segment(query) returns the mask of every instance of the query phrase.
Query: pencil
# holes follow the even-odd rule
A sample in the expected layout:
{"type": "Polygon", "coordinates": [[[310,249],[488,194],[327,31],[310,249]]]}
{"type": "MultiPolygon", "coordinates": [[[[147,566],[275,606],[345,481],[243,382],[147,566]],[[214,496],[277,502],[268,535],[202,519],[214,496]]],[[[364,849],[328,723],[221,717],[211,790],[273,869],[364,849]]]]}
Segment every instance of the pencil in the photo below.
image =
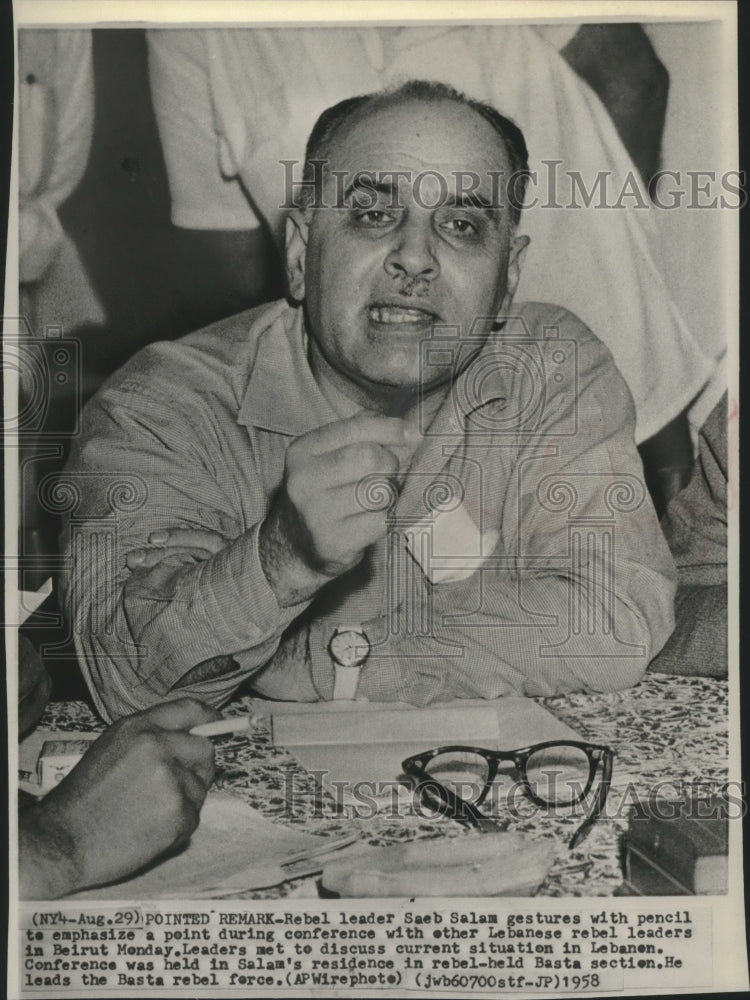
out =
{"type": "Polygon", "coordinates": [[[247,714],[246,716],[222,718],[215,721],[198,725],[194,727],[190,730],[190,734],[207,737],[211,737],[227,735],[243,731],[250,728],[253,716],[247,714]]]}

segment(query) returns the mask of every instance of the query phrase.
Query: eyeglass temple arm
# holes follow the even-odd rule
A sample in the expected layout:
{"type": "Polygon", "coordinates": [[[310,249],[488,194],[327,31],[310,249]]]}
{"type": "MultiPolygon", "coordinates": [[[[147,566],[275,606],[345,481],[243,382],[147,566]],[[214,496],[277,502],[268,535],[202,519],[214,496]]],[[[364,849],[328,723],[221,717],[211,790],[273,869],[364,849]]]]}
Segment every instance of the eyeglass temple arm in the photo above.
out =
{"type": "Polygon", "coordinates": [[[485,816],[471,803],[462,798],[434,778],[430,777],[423,769],[413,764],[405,770],[407,774],[416,779],[418,786],[433,785],[438,787],[447,800],[452,812],[451,818],[461,821],[467,821],[477,828],[496,831],[498,827],[493,820],[485,816]]]}
{"type": "Polygon", "coordinates": [[[594,805],[585,819],[573,835],[569,843],[569,849],[574,849],[583,841],[595,824],[602,812],[610,789],[613,758],[612,753],[608,752],[603,761],[603,773],[602,780],[597,793],[594,805]]]}

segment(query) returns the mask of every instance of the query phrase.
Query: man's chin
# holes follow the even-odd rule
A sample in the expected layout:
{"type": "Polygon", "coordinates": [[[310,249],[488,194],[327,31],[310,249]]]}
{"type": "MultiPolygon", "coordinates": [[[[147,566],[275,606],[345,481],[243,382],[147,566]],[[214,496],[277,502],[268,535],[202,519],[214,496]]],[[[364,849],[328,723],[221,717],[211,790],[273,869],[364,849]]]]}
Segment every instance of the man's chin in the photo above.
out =
{"type": "Polygon", "coordinates": [[[451,373],[447,372],[443,378],[434,378],[434,373],[430,373],[433,377],[426,381],[417,364],[412,370],[405,368],[397,372],[377,373],[373,372],[368,380],[359,383],[368,392],[378,410],[390,416],[404,416],[423,402],[443,397],[451,382],[451,373]]]}

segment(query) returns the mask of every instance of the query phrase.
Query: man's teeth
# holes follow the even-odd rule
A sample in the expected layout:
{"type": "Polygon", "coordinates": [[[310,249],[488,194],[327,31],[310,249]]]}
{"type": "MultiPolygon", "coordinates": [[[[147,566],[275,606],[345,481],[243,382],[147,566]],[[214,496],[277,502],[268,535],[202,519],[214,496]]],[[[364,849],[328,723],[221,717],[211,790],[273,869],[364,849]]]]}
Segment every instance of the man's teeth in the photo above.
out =
{"type": "Polygon", "coordinates": [[[416,323],[428,321],[431,317],[429,313],[416,309],[407,309],[396,307],[370,307],[369,312],[370,318],[377,322],[389,324],[412,323],[416,323]]]}

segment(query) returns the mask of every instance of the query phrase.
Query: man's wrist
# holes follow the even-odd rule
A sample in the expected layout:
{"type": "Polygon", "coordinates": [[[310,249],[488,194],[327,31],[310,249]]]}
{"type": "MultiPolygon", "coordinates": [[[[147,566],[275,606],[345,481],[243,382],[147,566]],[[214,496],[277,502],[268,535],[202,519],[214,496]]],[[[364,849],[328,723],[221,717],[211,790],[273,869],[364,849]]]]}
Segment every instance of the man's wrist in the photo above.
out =
{"type": "Polygon", "coordinates": [[[19,815],[19,890],[21,899],[56,899],[82,887],[80,874],[75,859],[73,839],[63,828],[51,822],[41,802],[23,810],[19,815]]]}
{"type": "Polygon", "coordinates": [[[305,563],[294,551],[276,513],[272,511],[260,525],[258,540],[258,550],[262,570],[280,608],[290,607],[308,600],[324,585],[329,582],[331,578],[308,567],[305,563]]]}
{"type": "Polygon", "coordinates": [[[267,698],[282,700],[316,701],[320,698],[312,682],[308,632],[307,627],[302,627],[295,633],[284,640],[268,663],[251,681],[253,690],[267,698]]]}

